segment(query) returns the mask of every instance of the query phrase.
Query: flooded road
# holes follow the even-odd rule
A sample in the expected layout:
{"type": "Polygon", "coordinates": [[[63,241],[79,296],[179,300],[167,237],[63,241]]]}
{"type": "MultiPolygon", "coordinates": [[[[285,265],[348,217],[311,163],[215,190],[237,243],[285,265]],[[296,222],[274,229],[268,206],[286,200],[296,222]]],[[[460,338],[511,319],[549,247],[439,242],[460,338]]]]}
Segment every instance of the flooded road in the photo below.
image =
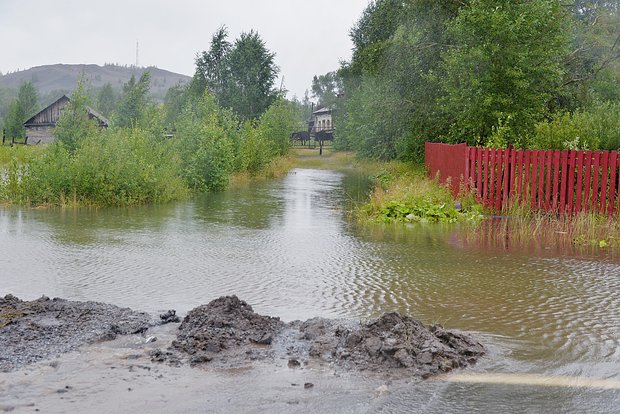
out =
{"type": "Polygon", "coordinates": [[[534,252],[506,246],[491,246],[468,239],[455,226],[358,226],[346,220],[350,203],[365,196],[368,184],[363,176],[332,171],[298,169],[281,180],[176,204],[129,209],[70,210],[0,209],[0,295],[11,293],[23,299],[33,299],[43,294],[75,300],[94,300],[154,313],[174,308],[181,314],[222,295],[235,294],[250,303],[258,313],[281,317],[285,321],[319,316],[366,320],[393,309],[413,316],[427,323],[440,323],[446,327],[477,332],[490,353],[473,368],[436,380],[413,384],[404,380],[389,384],[388,392],[378,391],[384,380],[370,376],[335,375],[326,367],[296,372],[284,366],[258,367],[243,373],[223,373],[161,366],[157,375],[136,376],[118,357],[133,352],[134,343],[119,343],[80,354],[63,356],[58,367],[28,367],[30,379],[24,384],[24,373],[0,374],[0,407],[17,406],[16,401],[29,400],[36,406],[18,406],[25,411],[67,412],[65,406],[51,404],[62,395],[55,392],[62,381],[92,383],[82,400],[74,398],[74,406],[105,396],[128,381],[134,392],[119,392],[118,409],[102,406],[115,412],[130,412],[146,400],[152,412],[326,412],[326,404],[337,412],[620,412],[620,264],[616,257],[581,255],[548,249],[534,252]],[[318,386],[305,395],[289,384],[311,377],[318,386]],[[33,392],[48,389],[49,398],[37,398],[33,392]],[[122,368],[109,375],[112,363],[122,368]],[[205,387],[214,391],[205,396],[205,387]]]}

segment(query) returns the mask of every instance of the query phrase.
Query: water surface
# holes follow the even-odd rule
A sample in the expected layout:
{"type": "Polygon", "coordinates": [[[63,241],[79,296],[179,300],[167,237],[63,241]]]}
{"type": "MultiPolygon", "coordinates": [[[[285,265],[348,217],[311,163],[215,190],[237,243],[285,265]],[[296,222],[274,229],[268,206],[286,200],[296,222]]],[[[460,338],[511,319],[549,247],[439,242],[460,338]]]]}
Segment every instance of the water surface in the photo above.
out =
{"type": "MultiPolygon", "coordinates": [[[[10,293],[28,300],[42,295],[108,302],[154,313],[174,307],[181,313],[225,294],[236,294],[262,313],[278,316],[287,321],[318,316],[366,320],[392,309],[408,313],[427,323],[440,323],[449,328],[477,331],[489,348],[489,355],[467,374],[481,373],[522,374],[571,378],[600,378],[620,382],[620,265],[614,256],[577,254],[553,249],[534,251],[475,242],[454,226],[358,226],[347,219],[351,201],[365,197],[369,182],[357,173],[299,169],[280,180],[170,205],[124,209],[66,210],[0,209],[0,294],[10,293]]],[[[547,387],[531,384],[456,383],[436,381],[394,390],[381,408],[386,412],[489,412],[612,412],[620,410],[620,396],[617,389],[560,385],[547,387]]]]}

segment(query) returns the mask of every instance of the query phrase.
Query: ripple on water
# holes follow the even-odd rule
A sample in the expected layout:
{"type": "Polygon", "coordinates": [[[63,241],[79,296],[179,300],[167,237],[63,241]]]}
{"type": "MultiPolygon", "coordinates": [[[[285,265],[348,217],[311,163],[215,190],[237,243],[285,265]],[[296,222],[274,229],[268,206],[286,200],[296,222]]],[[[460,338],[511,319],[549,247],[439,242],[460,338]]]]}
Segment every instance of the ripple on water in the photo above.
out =
{"type": "Polygon", "coordinates": [[[342,173],[314,170],[297,170],[283,180],[167,206],[130,210],[105,209],[78,213],[10,210],[0,212],[0,243],[11,248],[0,251],[1,292],[30,297],[45,294],[83,300],[94,299],[153,312],[173,307],[182,313],[224,294],[237,294],[260,311],[291,320],[319,316],[367,319],[387,311],[402,311],[430,323],[439,322],[449,327],[485,332],[515,340],[508,345],[514,358],[545,363],[549,369],[560,369],[580,360],[600,364],[619,361],[620,291],[620,267],[616,262],[564,257],[543,257],[484,249],[464,249],[457,229],[432,226],[372,226],[360,228],[348,222],[342,210],[348,193],[342,173]]]}

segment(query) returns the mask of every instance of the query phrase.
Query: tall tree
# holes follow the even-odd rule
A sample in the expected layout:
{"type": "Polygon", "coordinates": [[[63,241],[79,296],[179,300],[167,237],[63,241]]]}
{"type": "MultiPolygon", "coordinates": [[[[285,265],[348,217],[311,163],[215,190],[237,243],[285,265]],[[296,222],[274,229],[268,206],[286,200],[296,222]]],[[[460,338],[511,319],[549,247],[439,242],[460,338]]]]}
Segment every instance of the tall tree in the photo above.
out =
{"type": "Polygon", "coordinates": [[[196,70],[192,87],[198,96],[202,96],[205,90],[208,89],[217,98],[220,105],[226,107],[227,106],[227,90],[230,77],[230,70],[228,60],[231,49],[231,45],[227,40],[228,33],[226,26],[222,26],[213,34],[210,45],[209,51],[204,51],[196,57],[196,70]]]}
{"type": "Polygon", "coordinates": [[[117,98],[115,93],[110,83],[108,81],[99,91],[97,95],[97,108],[104,116],[109,117],[115,109],[116,105],[117,98]]]}
{"type": "Polygon", "coordinates": [[[525,2],[500,2],[485,0],[472,0],[469,7],[461,11],[456,19],[449,22],[448,31],[456,46],[449,49],[443,56],[443,67],[446,73],[441,82],[447,96],[443,99],[444,109],[453,116],[451,134],[454,140],[466,140],[473,143],[480,138],[484,143],[495,128],[502,127],[506,129],[509,141],[502,144],[523,145],[527,135],[533,131],[534,124],[548,114],[548,107],[551,100],[557,94],[564,75],[563,58],[568,51],[569,16],[557,0],[533,0],[525,2]]]}
{"type": "Polygon", "coordinates": [[[38,108],[38,98],[36,90],[31,82],[26,82],[21,85],[18,92],[17,98],[9,105],[8,112],[5,122],[5,127],[8,138],[25,138],[25,131],[23,124],[28,118],[35,114],[38,108]]]}
{"type": "Polygon", "coordinates": [[[264,112],[275,99],[277,94],[273,87],[279,70],[274,61],[275,54],[269,51],[257,32],[242,33],[232,46],[227,40],[227,31],[225,27],[221,27],[212,37],[210,48],[208,52],[203,52],[196,58],[196,72],[190,88],[194,96],[202,97],[204,90],[208,89],[222,107],[230,108],[243,119],[256,119],[264,112]]]}
{"type": "Polygon", "coordinates": [[[150,87],[150,72],[145,71],[137,82],[134,75],[123,87],[123,92],[118,107],[116,121],[117,125],[123,127],[134,127],[143,117],[150,102],[148,95],[150,87]]]}
{"type": "Polygon", "coordinates": [[[319,106],[331,106],[335,104],[337,97],[342,91],[343,87],[341,77],[335,72],[329,72],[325,74],[313,77],[311,88],[313,97],[316,99],[319,106]]]}
{"type": "Polygon", "coordinates": [[[230,74],[230,79],[228,83],[228,94],[231,108],[243,119],[256,119],[273,103],[277,95],[274,86],[279,70],[278,66],[274,63],[275,54],[267,49],[265,44],[257,32],[251,31],[247,33],[242,33],[235,42],[230,52],[228,59],[230,74]]]}

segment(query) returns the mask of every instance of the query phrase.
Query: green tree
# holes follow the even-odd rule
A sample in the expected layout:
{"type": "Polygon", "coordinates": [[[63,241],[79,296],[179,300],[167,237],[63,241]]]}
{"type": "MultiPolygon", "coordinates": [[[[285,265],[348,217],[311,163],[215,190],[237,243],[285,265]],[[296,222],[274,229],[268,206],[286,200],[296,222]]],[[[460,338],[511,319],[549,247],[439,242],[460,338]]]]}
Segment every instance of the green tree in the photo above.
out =
{"type": "Polygon", "coordinates": [[[185,105],[190,98],[190,85],[186,84],[182,84],[178,84],[170,87],[166,93],[164,100],[165,116],[165,125],[169,127],[173,126],[182,112],[185,105]]]}
{"type": "Polygon", "coordinates": [[[577,1],[569,6],[573,17],[571,27],[571,50],[565,58],[566,73],[557,103],[561,109],[573,110],[582,107],[597,105],[597,101],[620,100],[620,30],[620,7],[618,2],[590,1],[577,1]]]}
{"type": "Polygon", "coordinates": [[[116,115],[116,124],[121,127],[134,127],[142,120],[147,108],[150,104],[150,100],[148,94],[150,87],[150,72],[145,71],[136,83],[135,76],[132,76],[128,82],[123,87],[123,93],[120,99],[116,115]]]}
{"type": "Polygon", "coordinates": [[[443,95],[440,87],[442,54],[450,45],[445,27],[466,3],[455,0],[432,1],[422,0],[409,0],[396,7],[392,15],[388,6],[389,2],[378,2],[369,6],[363,19],[369,22],[355,26],[361,40],[355,40],[354,44],[374,52],[371,67],[355,60],[369,54],[355,49],[352,62],[338,72],[343,77],[344,99],[338,100],[335,122],[338,126],[335,138],[335,145],[340,148],[354,148],[362,155],[375,158],[395,158],[422,160],[425,140],[434,139],[445,134],[446,120],[437,100],[443,95]],[[365,67],[359,79],[350,79],[352,67],[365,67]],[[384,32],[374,28],[372,21],[389,21],[384,32]],[[371,14],[379,12],[380,16],[375,18],[371,14]]]}
{"type": "Polygon", "coordinates": [[[278,98],[267,110],[260,118],[258,128],[260,133],[272,147],[272,155],[279,156],[286,155],[290,146],[290,134],[295,131],[298,119],[295,110],[294,104],[289,102],[282,98],[278,98]]]}
{"type": "Polygon", "coordinates": [[[22,124],[29,118],[36,113],[38,106],[38,98],[36,90],[31,82],[25,82],[20,86],[17,97],[9,106],[7,116],[5,121],[5,125],[7,136],[11,138],[25,138],[25,129],[22,124]]]}
{"type": "Polygon", "coordinates": [[[226,27],[222,26],[213,34],[210,45],[209,51],[204,51],[196,57],[196,70],[193,82],[192,87],[196,95],[202,96],[207,88],[215,97],[221,106],[227,107],[228,86],[230,79],[229,56],[231,49],[231,45],[227,40],[228,33],[226,27]]]}
{"type": "Polygon", "coordinates": [[[450,134],[453,141],[467,141],[472,143],[481,138],[483,143],[499,125],[509,130],[504,135],[508,141],[501,144],[524,145],[526,137],[532,132],[536,122],[548,114],[548,109],[551,99],[556,96],[564,75],[563,59],[567,52],[569,20],[566,12],[557,0],[533,0],[526,2],[500,2],[488,0],[472,0],[469,6],[461,11],[457,17],[448,24],[448,33],[456,46],[449,49],[443,56],[443,67],[445,71],[441,83],[446,94],[443,100],[444,108],[453,118],[450,134]]]}
{"type": "Polygon", "coordinates": [[[75,91],[71,94],[70,101],[63,110],[57,125],[54,130],[54,134],[59,141],[69,153],[74,153],[83,141],[88,137],[98,133],[98,125],[96,121],[90,119],[88,110],[89,98],[85,88],[83,79],[79,79],[75,91]]]}
{"type": "Polygon", "coordinates": [[[229,106],[243,119],[256,119],[273,103],[277,96],[274,86],[279,70],[274,61],[275,54],[269,51],[257,32],[251,31],[247,33],[242,33],[235,42],[229,54],[228,61],[230,72],[230,79],[228,83],[229,106]]]}
{"type": "Polygon", "coordinates": [[[337,98],[341,93],[343,88],[342,79],[334,70],[325,74],[313,77],[311,89],[312,91],[312,95],[317,101],[318,106],[322,107],[327,106],[333,106],[335,103],[337,98]]]}
{"type": "Polygon", "coordinates": [[[97,108],[104,116],[109,117],[115,109],[117,101],[117,98],[111,84],[108,81],[99,91],[97,95],[97,108]]]}
{"type": "Polygon", "coordinates": [[[228,178],[234,167],[235,147],[237,132],[238,121],[231,111],[223,109],[218,105],[214,96],[207,91],[204,96],[195,102],[195,105],[186,105],[181,115],[177,121],[177,138],[175,142],[182,161],[181,174],[190,188],[198,191],[219,190],[225,188],[228,183],[228,178]]]}

